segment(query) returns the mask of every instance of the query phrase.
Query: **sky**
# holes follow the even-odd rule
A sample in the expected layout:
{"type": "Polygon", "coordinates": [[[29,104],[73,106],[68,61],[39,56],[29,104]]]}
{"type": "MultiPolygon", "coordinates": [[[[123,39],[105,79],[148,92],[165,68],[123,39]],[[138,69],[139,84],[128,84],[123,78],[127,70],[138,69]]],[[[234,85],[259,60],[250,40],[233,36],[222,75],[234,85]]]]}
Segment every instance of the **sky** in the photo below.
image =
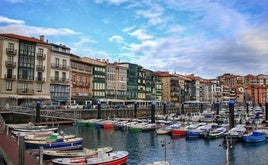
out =
{"type": "Polygon", "coordinates": [[[70,48],[72,53],[82,57],[87,57],[95,59],[105,59],[111,62],[128,62],[140,65],[144,68],[156,71],[165,71],[185,75],[192,74],[205,78],[215,78],[226,73],[244,76],[248,74],[268,74],[268,0],[1,0],[0,7],[0,33],[13,33],[38,38],[42,34],[48,42],[56,44],[63,44],[70,48]]]}

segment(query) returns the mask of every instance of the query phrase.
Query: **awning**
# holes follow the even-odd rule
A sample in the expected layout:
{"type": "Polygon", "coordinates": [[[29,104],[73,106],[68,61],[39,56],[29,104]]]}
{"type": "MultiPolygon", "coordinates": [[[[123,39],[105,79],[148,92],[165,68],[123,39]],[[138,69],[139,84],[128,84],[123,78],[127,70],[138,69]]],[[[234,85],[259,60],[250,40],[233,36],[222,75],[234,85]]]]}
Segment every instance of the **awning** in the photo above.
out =
{"type": "Polygon", "coordinates": [[[53,98],[52,100],[56,102],[69,102],[70,100],[70,98],[53,98]]]}

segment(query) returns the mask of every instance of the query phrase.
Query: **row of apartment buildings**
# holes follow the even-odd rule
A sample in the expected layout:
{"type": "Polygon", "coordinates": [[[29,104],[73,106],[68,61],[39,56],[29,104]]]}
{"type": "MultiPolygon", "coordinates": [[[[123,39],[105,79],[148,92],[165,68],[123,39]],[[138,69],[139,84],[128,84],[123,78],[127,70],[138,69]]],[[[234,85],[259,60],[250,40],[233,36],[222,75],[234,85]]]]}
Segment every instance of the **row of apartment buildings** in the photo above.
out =
{"type": "Polygon", "coordinates": [[[145,68],[139,65],[128,62],[115,62],[111,63],[107,60],[97,59],[93,59],[85,57],[80,57],[72,53],[70,48],[64,45],[53,44],[45,40],[44,36],[37,38],[30,37],[13,34],[0,34],[0,105],[10,104],[11,105],[19,105],[26,102],[32,102],[39,100],[45,102],[56,101],[62,104],[68,104],[71,100],[75,100],[81,104],[89,100],[108,100],[116,102],[155,101],[165,101],[177,104],[192,100],[210,103],[221,102],[226,102],[231,99],[235,99],[241,103],[248,101],[252,103],[264,103],[267,99],[268,93],[267,84],[268,76],[263,75],[253,76],[254,75],[241,76],[229,74],[225,74],[214,79],[203,79],[194,75],[183,75],[161,71],[153,71],[145,68]]]}

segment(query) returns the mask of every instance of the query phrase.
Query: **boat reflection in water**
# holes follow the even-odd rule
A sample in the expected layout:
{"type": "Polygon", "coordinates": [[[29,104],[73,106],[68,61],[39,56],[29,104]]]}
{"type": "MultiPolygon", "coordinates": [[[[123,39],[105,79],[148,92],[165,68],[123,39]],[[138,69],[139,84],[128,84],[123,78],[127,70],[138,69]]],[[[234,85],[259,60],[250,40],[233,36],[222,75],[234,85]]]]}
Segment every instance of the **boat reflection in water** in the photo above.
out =
{"type": "MultiPolygon", "coordinates": [[[[169,135],[158,135],[154,132],[143,132],[131,133],[127,131],[98,129],[86,127],[63,127],[62,130],[67,133],[83,137],[83,147],[89,148],[97,148],[110,146],[116,151],[127,151],[129,152],[127,163],[128,165],[137,164],[142,164],[144,165],[153,162],[161,161],[165,160],[171,164],[193,164],[204,164],[208,165],[225,164],[226,158],[226,150],[222,146],[224,138],[219,138],[211,140],[200,138],[192,140],[186,140],[186,137],[173,138],[169,135]],[[166,139],[166,159],[165,158],[165,150],[163,147],[163,143],[166,139]]],[[[268,162],[268,158],[266,155],[268,148],[266,144],[259,146],[248,147],[245,143],[240,141],[230,144],[233,146],[229,150],[229,160],[230,164],[242,165],[247,164],[265,164],[268,162]]]]}

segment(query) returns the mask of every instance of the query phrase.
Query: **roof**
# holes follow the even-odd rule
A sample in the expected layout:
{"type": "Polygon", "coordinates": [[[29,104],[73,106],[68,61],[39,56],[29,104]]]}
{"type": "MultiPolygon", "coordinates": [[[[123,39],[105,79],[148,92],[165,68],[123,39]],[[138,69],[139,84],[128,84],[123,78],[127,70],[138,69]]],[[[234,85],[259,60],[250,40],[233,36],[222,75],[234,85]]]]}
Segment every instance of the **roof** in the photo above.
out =
{"type": "Polygon", "coordinates": [[[36,39],[38,38],[24,36],[10,33],[5,33],[7,34],[0,34],[0,36],[11,38],[17,39],[20,40],[32,42],[37,43],[46,44],[50,44],[47,42],[45,42],[40,39],[36,39]]]}

